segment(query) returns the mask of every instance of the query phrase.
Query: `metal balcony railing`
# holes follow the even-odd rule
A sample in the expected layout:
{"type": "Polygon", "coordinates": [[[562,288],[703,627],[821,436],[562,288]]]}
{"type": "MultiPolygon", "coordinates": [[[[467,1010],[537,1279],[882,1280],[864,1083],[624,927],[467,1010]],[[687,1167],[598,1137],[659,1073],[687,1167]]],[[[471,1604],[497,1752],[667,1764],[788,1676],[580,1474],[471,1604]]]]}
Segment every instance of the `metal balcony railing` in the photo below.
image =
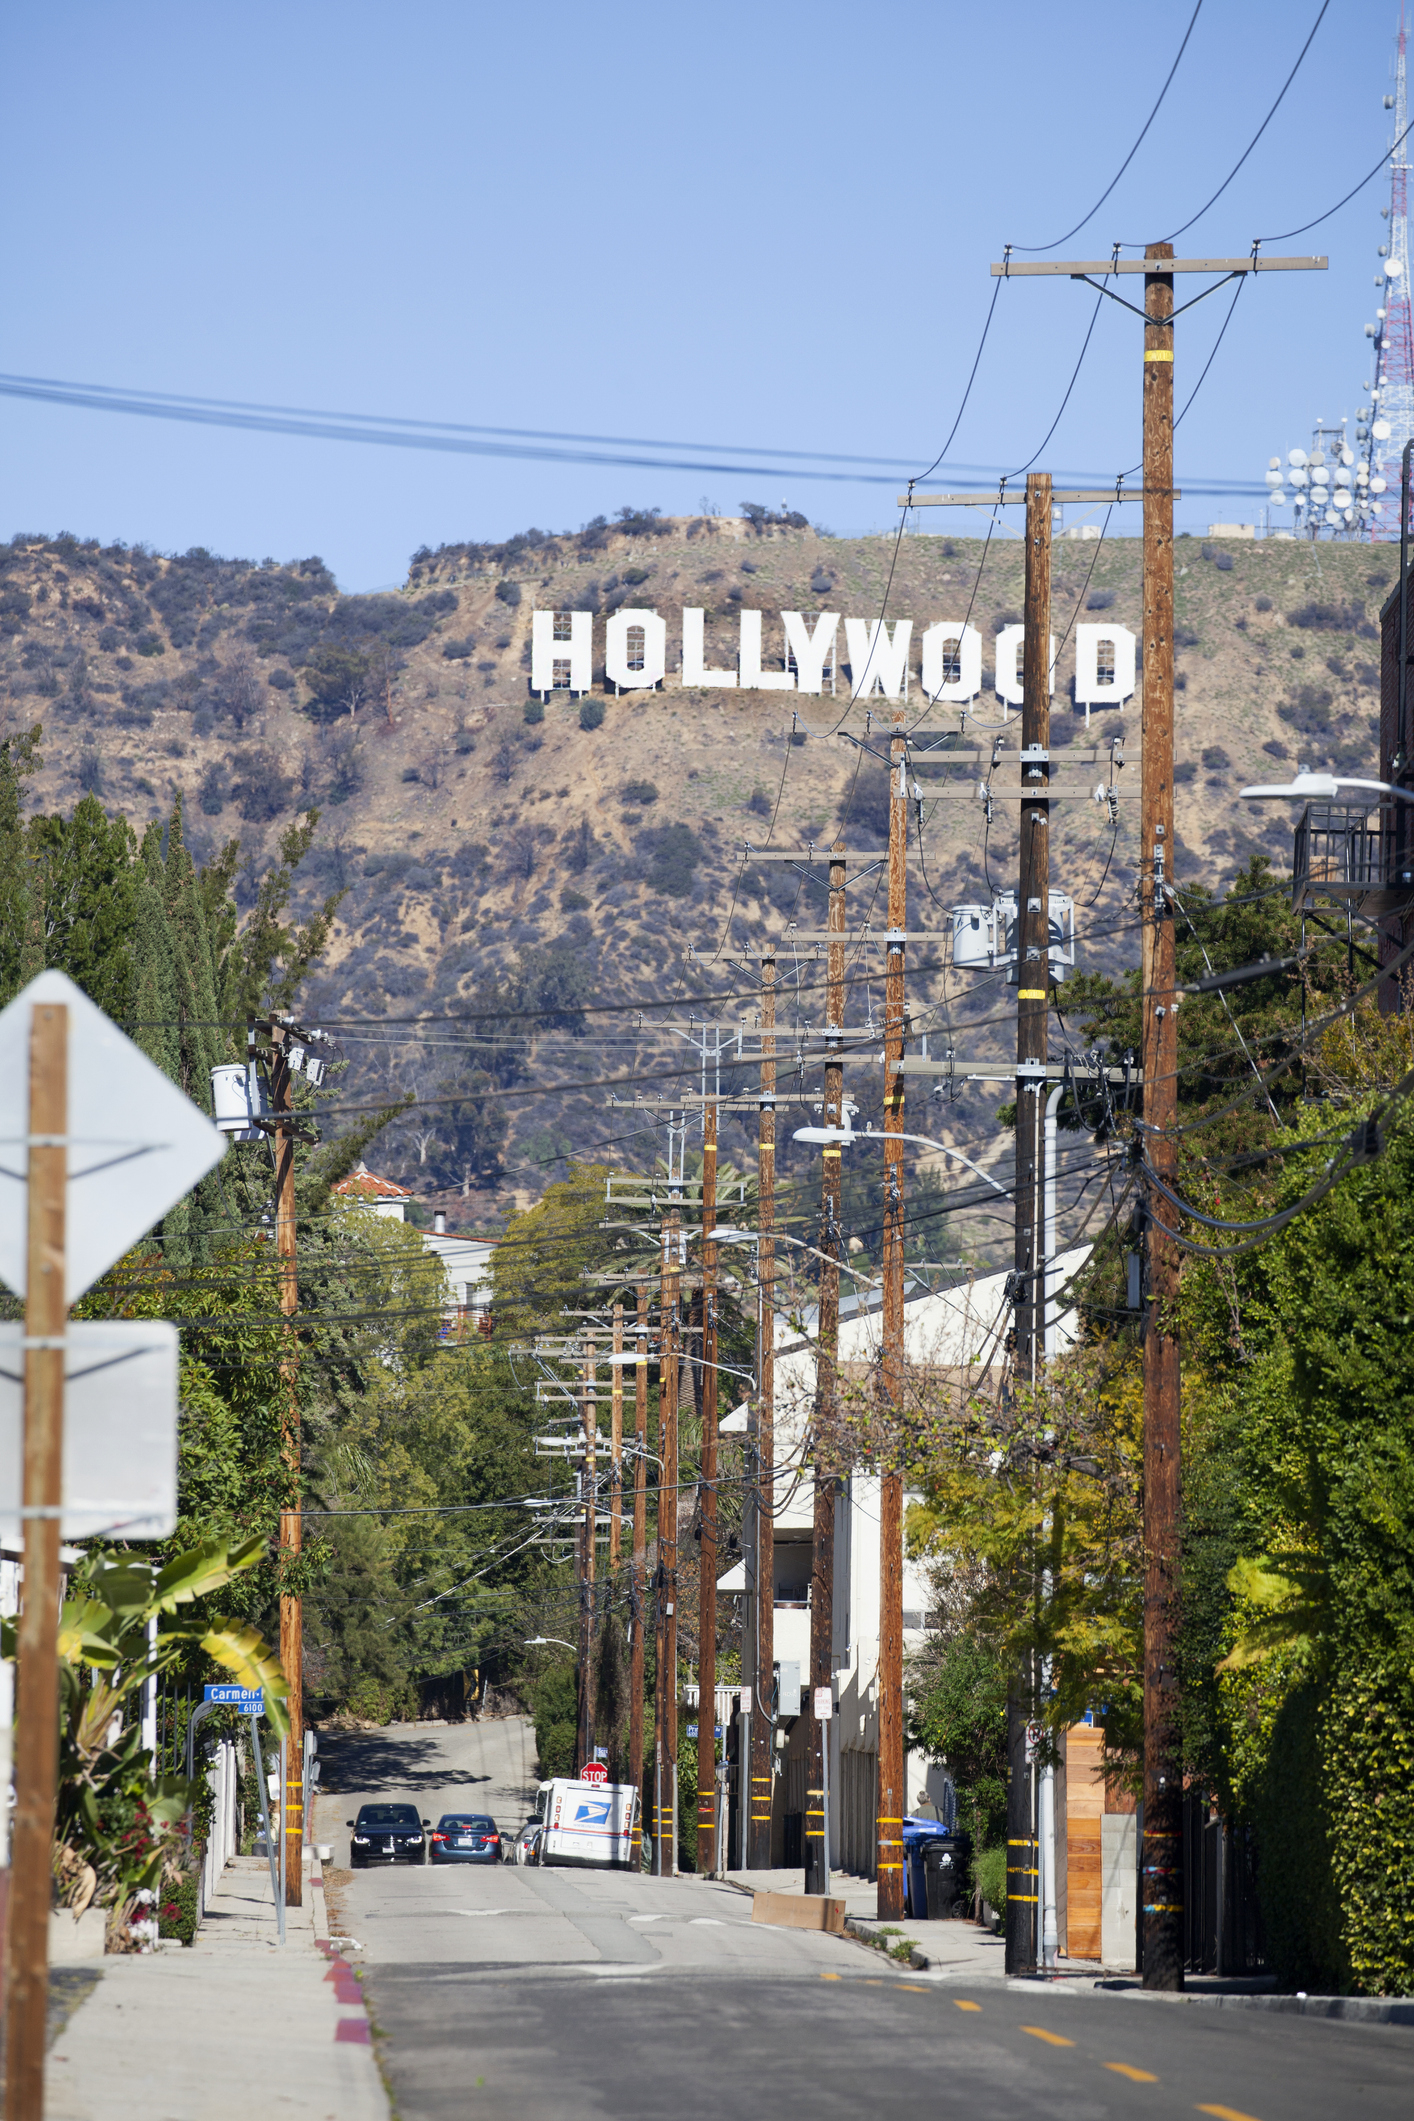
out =
{"type": "Polygon", "coordinates": [[[1347,900],[1388,888],[1392,880],[1384,873],[1392,850],[1382,832],[1379,814],[1360,807],[1321,803],[1308,804],[1295,829],[1293,860],[1293,907],[1310,906],[1321,898],[1347,900]]]}

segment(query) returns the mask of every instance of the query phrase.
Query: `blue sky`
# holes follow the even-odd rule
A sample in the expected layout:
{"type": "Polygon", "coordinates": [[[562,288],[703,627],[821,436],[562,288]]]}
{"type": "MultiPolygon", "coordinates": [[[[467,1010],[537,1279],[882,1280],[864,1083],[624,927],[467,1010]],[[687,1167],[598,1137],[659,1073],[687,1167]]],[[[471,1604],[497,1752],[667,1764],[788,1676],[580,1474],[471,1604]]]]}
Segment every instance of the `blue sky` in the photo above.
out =
{"type": "MultiPolygon", "coordinates": [[[[152,390],[435,420],[720,443],[732,451],[835,450],[928,464],[951,429],[1004,244],[1049,244],[1093,204],[1130,146],[1172,61],[1191,5],[1015,0],[1005,9],[886,0],[689,9],[627,4],[378,4],[100,5],[28,0],[0,22],[3,236],[0,371],[152,390]]],[[[349,590],[398,581],[415,546],[575,525],[625,502],[682,511],[784,499],[840,533],[893,528],[895,486],[458,457],[198,428],[0,398],[0,532],[52,530],[282,559],[319,551],[349,590]]],[[[1293,249],[1329,252],[1329,273],[1273,276],[1247,288],[1180,439],[1179,477],[1260,478],[1268,457],[1361,403],[1385,184],[1380,180],[1293,249]]],[[[1263,119],[1316,15],[1320,0],[1207,0],[1166,103],[1118,190],[1062,256],[1165,236],[1216,188],[1263,119]]],[[[1327,209],[1386,146],[1397,8],[1390,0],[1333,0],[1301,73],[1247,166],[1179,249],[1234,255],[1327,209]]],[[[1095,298],[1066,280],[1007,284],[950,462],[1017,466],[1038,447],[1062,400],[1095,298]]],[[[1108,302],[1044,466],[1112,473],[1138,458],[1139,325],[1108,302]]],[[[1228,304],[1219,293],[1179,326],[1178,392],[1196,379],[1228,304]]],[[[1180,527],[1252,512],[1253,503],[1181,503],[1180,527]]]]}

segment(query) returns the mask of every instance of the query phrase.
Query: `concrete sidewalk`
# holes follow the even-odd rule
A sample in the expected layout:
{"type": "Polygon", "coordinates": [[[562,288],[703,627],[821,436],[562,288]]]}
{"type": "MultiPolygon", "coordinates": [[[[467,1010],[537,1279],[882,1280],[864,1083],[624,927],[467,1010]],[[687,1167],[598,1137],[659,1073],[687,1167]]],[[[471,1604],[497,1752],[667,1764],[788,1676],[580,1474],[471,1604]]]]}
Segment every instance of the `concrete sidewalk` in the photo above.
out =
{"type": "Polygon", "coordinates": [[[328,1941],[318,1864],[306,1879],[305,1906],[287,1911],[287,1944],[280,1949],[266,1860],[240,1856],[228,1862],[193,1948],[165,1946],[150,1956],[116,1956],[94,1963],[97,1984],[71,2015],[50,2049],[46,2079],[45,2121],[218,2121],[248,2121],[253,2108],[280,2121],[389,2121],[389,2107],[373,2053],[370,2028],[359,1981],[328,1941]]]}
{"type": "MultiPolygon", "coordinates": [[[[901,1918],[897,1923],[879,1923],[877,1916],[877,1886],[872,1880],[837,1872],[831,1876],[831,1896],[845,1902],[846,1931],[868,1945],[876,1942],[891,1950],[907,1938],[913,1946],[909,1962],[914,1967],[977,1979],[1005,1979],[1005,1941],[966,1918],[943,1921],[901,1918]]],[[[739,1871],[728,1874],[728,1882],[742,1892],[803,1893],[802,1871],[799,1867],[788,1870],[739,1871]]]]}

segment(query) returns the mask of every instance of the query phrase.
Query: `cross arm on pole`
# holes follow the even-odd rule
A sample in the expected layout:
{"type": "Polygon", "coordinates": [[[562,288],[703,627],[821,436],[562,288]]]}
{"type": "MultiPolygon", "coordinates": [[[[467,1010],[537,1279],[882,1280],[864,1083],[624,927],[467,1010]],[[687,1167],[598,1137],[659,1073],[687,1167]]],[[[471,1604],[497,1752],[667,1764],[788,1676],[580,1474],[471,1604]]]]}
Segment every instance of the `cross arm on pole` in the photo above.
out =
{"type": "Polygon", "coordinates": [[[991,277],[1041,276],[1079,278],[1094,276],[1195,273],[1231,275],[1273,271],[1326,270],[1329,262],[1325,255],[1279,257],[1263,256],[1255,247],[1252,252],[1243,258],[1143,259],[1019,262],[1010,260],[990,264],[991,277]]]}

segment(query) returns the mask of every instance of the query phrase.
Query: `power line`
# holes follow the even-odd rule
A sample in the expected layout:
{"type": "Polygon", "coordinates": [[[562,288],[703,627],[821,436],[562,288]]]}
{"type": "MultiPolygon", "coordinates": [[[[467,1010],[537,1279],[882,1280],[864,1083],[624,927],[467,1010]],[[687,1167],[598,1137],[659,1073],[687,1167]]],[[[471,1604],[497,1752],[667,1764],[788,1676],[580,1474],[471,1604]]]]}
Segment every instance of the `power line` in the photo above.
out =
{"type": "MultiPolygon", "coordinates": [[[[1330,0],[1322,0],[1317,16],[1281,89],[1258,129],[1224,180],[1197,212],[1162,240],[1172,241],[1192,227],[1220,198],[1255,149],[1281,104],[1302,64],[1329,7],[1330,0]]],[[[1144,248],[1142,243],[1125,247],[1144,248]]]]}
{"type": "Polygon", "coordinates": [[[1149,115],[1114,177],[1089,211],[1063,236],[1044,246],[1007,245],[1007,250],[1018,250],[1028,254],[1037,254],[1052,250],[1067,242],[1090,221],[1116,188],[1149,131],[1166,97],[1195,27],[1204,0],[1197,0],[1177,53],[1149,115]]]}

